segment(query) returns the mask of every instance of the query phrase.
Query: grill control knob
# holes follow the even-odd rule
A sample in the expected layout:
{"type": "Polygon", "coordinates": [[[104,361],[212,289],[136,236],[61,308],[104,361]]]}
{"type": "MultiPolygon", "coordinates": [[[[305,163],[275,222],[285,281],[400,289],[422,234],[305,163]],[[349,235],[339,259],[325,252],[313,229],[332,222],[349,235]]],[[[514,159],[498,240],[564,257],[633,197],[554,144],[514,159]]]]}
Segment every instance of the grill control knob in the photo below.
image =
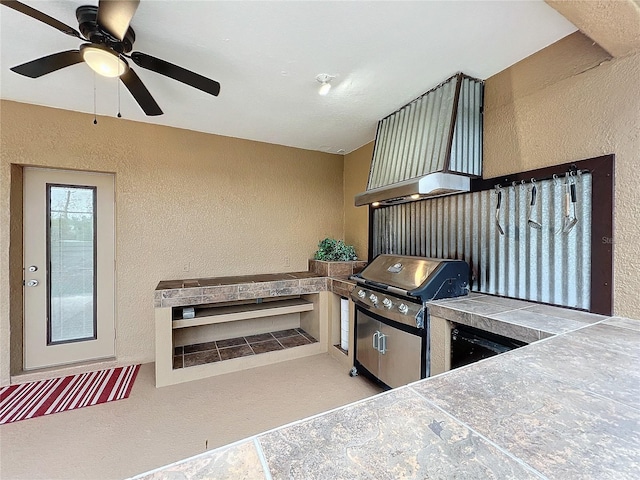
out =
{"type": "Polygon", "coordinates": [[[406,314],[408,311],[408,307],[406,304],[402,303],[398,306],[398,310],[403,314],[406,314]]]}
{"type": "Polygon", "coordinates": [[[367,295],[366,294],[364,290],[359,290],[357,293],[357,294],[359,298],[363,298],[367,295]]]}
{"type": "Polygon", "coordinates": [[[387,298],[385,298],[382,303],[383,303],[384,306],[389,309],[393,306],[393,304],[391,300],[387,298]]]}
{"type": "Polygon", "coordinates": [[[372,293],[369,298],[371,302],[375,305],[377,305],[378,301],[378,297],[374,294],[372,293]]]}

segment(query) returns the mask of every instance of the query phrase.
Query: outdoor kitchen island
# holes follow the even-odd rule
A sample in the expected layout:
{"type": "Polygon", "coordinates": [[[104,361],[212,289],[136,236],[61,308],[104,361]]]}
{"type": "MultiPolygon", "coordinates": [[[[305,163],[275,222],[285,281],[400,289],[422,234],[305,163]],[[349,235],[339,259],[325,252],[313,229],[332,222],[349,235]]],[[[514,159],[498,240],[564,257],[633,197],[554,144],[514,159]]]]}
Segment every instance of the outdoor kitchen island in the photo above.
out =
{"type": "Polygon", "coordinates": [[[328,279],[311,272],[287,273],[161,281],[154,293],[156,348],[156,386],[160,387],[326,352],[328,340],[329,302],[328,279]],[[190,357],[201,355],[198,363],[176,362],[179,357],[187,359],[186,351],[191,351],[190,357]],[[225,353],[234,349],[239,351],[225,360],[225,353]],[[260,351],[249,344],[253,340],[258,340],[260,351]]]}
{"type": "MultiPolygon", "coordinates": [[[[385,479],[406,478],[557,478],[632,479],[640,470],[640,373],[636,367],[640,359],[640,321],[616,317],[607,318],[551,307],[509,303],[508,299],[494,308],[483,304],[482,296],[438,303],[438,315],[471,322],[526,324],[529,329],[550,332],[537,342],[479,362],[401,387],[335,410],[269,431],[146,474],[144,478],[165,478],[173,473],[176,478],[283,478],[306,479],[365,478],[385,479]],[[560,327],[535,325],[535,319],[560,325],[563,320],[558,315],[570,320],[560,327]]],[[[492,296],[487,303],[500,303],[501,299],[492,296]]]]}

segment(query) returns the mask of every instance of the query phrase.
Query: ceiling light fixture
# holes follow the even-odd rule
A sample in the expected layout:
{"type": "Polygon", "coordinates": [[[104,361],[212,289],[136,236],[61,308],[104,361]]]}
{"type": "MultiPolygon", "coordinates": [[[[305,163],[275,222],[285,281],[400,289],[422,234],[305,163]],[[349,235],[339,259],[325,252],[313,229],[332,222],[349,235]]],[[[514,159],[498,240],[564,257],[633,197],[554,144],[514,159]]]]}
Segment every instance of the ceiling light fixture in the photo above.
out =
{"type": "Polygon", "coordinates": [[[128,70],[128,64],[115,52],[105,47],[94,45],[82,45],[80,49],[83,59],[91,69],[100,75],[111,78],[120,76],[128,70]]]}
{"type": "Polygon", "coordinates": [[[316,79],[321,85],[318,91],[319,95],[323,96],[327,95],[331,88],[331,80],[336,77],[327,74],[317,74],[316,79]]]}

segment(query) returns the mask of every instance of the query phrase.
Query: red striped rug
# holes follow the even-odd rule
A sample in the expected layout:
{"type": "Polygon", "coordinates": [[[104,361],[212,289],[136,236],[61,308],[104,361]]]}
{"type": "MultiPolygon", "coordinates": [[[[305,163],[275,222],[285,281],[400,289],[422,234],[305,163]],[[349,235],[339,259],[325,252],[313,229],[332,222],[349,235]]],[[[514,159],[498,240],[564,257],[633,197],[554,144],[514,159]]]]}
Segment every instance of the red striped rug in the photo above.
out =
{"type": "Polygon", "coordinates": [[[125,367],[120,367],[64,377],[21,384],[0,388],[0,425],[4,424],[103,403],[128,398],[140,366],[139,364],[125,367]]]}

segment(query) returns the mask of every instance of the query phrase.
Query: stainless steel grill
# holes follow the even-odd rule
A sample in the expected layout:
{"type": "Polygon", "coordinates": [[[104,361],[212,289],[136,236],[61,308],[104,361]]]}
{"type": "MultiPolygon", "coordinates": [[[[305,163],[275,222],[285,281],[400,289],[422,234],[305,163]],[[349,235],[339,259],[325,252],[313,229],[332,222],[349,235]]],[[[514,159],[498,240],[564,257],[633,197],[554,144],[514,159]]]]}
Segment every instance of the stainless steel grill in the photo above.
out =
{"type": "Polygon", "coordinates": [[[470,269],[465,261],[394,255],[379,255],[360,273],[351,277],[358,285],[351,294],[356,306],[355,325],[355,360],[352,374],[363,372],[384,386],[394,388],[429,376],[429,323],[425,305],[427,301],[461,296],[468,294],[470,269]]]}

